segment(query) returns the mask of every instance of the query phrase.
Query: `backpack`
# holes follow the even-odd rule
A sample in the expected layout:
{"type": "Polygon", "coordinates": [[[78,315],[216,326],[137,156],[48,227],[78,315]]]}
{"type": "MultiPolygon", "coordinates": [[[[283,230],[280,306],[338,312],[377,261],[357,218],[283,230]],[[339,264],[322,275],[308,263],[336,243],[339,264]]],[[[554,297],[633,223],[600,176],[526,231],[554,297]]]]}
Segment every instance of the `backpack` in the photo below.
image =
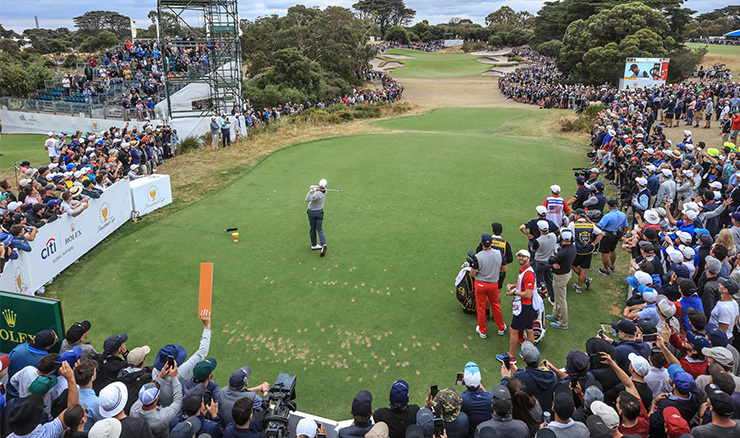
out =
{"type": "Polygon", "coordinates": [[[135,402],[139,400],[139,390],[143,385],[152,381],[152,373],[153,367],[149,366],[132,373],[126,371],[126,369],[121,370],[118,375],[118,381],[119,381],[125,384],[128,390],[128,399],[124,411],[129,416],[131,408],[135,402]]]}

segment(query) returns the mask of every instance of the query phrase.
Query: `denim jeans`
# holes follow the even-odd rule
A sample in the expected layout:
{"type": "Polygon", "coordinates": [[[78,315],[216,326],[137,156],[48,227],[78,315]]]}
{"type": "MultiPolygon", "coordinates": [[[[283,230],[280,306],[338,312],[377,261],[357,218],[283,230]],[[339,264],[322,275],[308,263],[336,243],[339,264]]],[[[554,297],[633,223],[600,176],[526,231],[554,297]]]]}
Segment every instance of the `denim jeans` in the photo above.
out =
{"type": "Polygon", "coordinates": [[[326,244],[325,236],[322,227],[324,214],[322,210],[309,210],[307,211],[310,227],[310,233],[311,243],[314,247],[317,243],[317,232],[321,246],[326,244]]]}

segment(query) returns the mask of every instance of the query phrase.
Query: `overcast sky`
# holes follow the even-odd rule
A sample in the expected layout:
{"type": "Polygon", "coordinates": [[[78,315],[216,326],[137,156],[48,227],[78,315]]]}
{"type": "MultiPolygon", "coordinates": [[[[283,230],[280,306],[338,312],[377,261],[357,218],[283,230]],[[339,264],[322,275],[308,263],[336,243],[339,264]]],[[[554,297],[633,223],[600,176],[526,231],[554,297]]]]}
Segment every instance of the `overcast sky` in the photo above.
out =
{"type": "MultiPolygon", "coordinates": [[[[131,0],[109,3],[96,0],[75,0],[71,1],[45,0],[0,0],[0,23],[6,28],[10,28],[20,33],[24,29],[34,27],[34,16],[37,14],[41,28],[51,28],[66,27],[74,31],[72,18],[93,10],[111,10],[133,18],[142,29],[152,24],[147,17],[148,11],[156,9],[156,0],[131,0]]],[[[507,3],[498,1],[448,0],[406,0],[407,6],[418,11],[414,22],[426,19],[432,24],[449,21],[452,17],[468,18],[484,26],[484,17],[507,3]]],[[[283,15],[289,7],[299,3],[297,0],[281,0],[259,1],[253,2],[242,1],[238,6],[241,18],[253,19],[259,16],[274,14],[283,15]]],[[[726,6],[727,0],[686,0],[685,6],[701,13],[726,6]]],[[[533,0],[519,0],[512,8],[516,10],[527,10],[535,15],[545,1],[533,0]]],[[[320,6],[335,5],[349,7],[357,0],[310,0],[303,3],[308,6],[320,6]]]]}

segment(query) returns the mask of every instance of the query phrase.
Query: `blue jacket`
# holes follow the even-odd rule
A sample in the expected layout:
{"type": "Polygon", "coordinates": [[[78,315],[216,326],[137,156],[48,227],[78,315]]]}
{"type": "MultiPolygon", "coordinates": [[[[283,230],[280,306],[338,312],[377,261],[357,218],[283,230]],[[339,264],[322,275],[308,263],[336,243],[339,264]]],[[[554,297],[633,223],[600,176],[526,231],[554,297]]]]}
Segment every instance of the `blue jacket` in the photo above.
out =
{"type": "MultiPolygon", "coordinates": [[[[544,411],[552,412],[553,394],[558,381],[557,376],[550,370],[544,370],[527,366],[524,368],[519,368],[514,376],[524,384],[529,395],[534,397],[539,401],[540,405],[544,411]]],[[[504,385],[508,382],[509,378],[504,378],[500,383],[504,385]]]]}
{"type": "MultiPolygon", "coordinates": [[[[202,434],[209,434],[213,438],[222,438],[223,434],[223,428],[217,416],[215,420],[207,420],[204,415],[201,414],[197,416],[201,423],[201,429],[196,433],[196,437],[202,434]]],[[[169,431],[171,432],[177,425],[186,420],[184,412],[170,422],[169,431]]]]}
{"type": "Polygon", "coordinates": [[[27,252],[31,252],[32,250],[30,245],[27,240],[23,237],[13,237],[12,241],[9,243],[10,248],[22,250],[27,252]]]}
{"type": "Polygon", "coordinates": [[[468,417],[469,427],[468,437],[472,438],[475,432],[477,425],[492,418],[493,413],[491,393],[480,387],[473,391],[466,389],[462,394],[462,404],[461,411],[466,413],[468,417]]]}
{"type": "Polygon", "coordinates": [[[658,192],[660,184],[659,177],[655,174],[654,174],[647,178],[647,187],[650,192],[652,196],[656,196],[658,192]]]}
{"type": "MultiPolygon", "coordinates": [[[[19,344],[10,353],[9,355],[11,362],[8,368],[8,382],[19,371],[29,365],[36,367],[40,359],[48,354],[48,352],[44,350],[40,350],[30,346],[29,344],[19,344]]],[[[8,385],[8,393],[14,396],[18,396],[17,390],[11,386],[13,385],[8,385]]]]}
{"type": "Polygon", "coordinates": [[[643,342],[642,340],[638,340],[634,341],[624,341],[617,343],[615,350],[613,357],[615,362],[627,373],[629,373],[629,368],[630,362],[628,358],[630,353],[634,353],[648,359],[651,348],[651,344],[643,342]]]}

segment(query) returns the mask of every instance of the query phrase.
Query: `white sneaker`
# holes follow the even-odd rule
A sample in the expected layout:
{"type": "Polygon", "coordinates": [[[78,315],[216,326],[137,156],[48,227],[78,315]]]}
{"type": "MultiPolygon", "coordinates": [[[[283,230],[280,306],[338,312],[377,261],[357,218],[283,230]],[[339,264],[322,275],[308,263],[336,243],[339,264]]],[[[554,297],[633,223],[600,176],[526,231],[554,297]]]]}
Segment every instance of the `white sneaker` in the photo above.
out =
{"type": "Polygon", "coordinates": [[[314,250],[318,250],[322,249],[322,246],[317,244],[318,245],[315,245],[311,246],[311,249],[314,250]]]}
{"type": "Polygon", "coordinates": [[[321,246],[321,251],[320,256],[323,257],[326,255],[327,247],[327,245],[325,244],[321,246]]]}
{"type": "Polygon", "coordinates": [[[498,335],[503,336],[505,333],[507,328],[506,324],[503,330],[498,330],[498,335]]]}
{"type": "Polygon", "coordinates": [[[478,326],[476,326],[476,331],[480,336],[480,337],[484,339],[487,338],[487,335],[482,333],[481,334],[480,327],[478,326]]]}

